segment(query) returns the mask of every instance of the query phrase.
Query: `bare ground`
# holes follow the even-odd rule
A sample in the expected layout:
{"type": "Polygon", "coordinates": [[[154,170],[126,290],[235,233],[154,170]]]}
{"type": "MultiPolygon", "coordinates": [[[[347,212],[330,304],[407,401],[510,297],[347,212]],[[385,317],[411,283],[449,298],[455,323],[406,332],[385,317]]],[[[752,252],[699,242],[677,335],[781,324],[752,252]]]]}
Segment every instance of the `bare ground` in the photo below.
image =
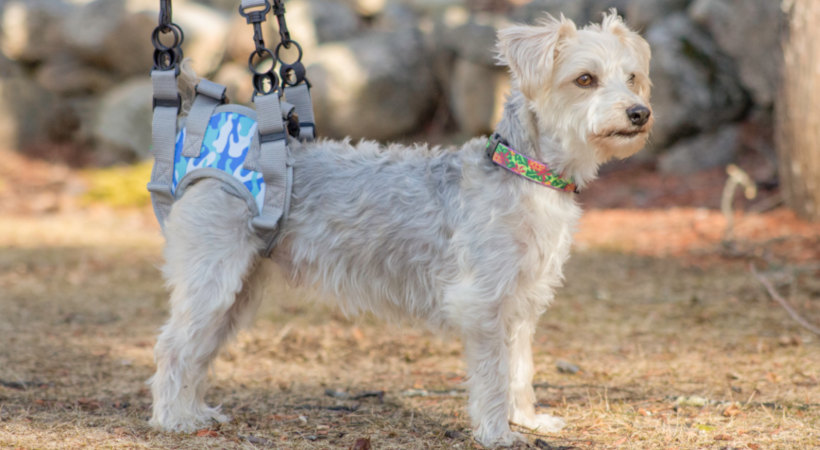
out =
{"type": "MultiPolygon", "coordinates": [[[[35,164],[29,201],[21,202],[14,174],[0,166],[0,345],[0,448],[349,448],[369,442],[373,448],[474,448],[465,411],[464,370],[458,340],[436,337],[420,329],[385,324],[370,317],[347,319],[334,308],[277,285],[252,326],[220,355],[211,374],[210,402],[222,404],[232,421],[188,435],[163,434],[147,427],[151,398],[144,381],[153,373],[152,348],[156,331],[166,318],[166,293],[159,274],[161,238],[147,209],[80,208],[73,192],[82,191],[82,180],[64,168],[35,164]]],[[[807,321],[820,324],[820,226],[803,223],[784,210],[737,215],[733,243],[721,244],[726,219],[716,210],[692,207],[661,209],[591,209],[585,216],[558,300],[542,319],[535,339],[536,391],[541,410],[563,417],[570,425],[562,432],[544,436],[530,435],[530,447],[543,448],[818,448],[820,441],[820,338],[798,326],[769,296],[748,268],[752,262],[807,321]]]]}

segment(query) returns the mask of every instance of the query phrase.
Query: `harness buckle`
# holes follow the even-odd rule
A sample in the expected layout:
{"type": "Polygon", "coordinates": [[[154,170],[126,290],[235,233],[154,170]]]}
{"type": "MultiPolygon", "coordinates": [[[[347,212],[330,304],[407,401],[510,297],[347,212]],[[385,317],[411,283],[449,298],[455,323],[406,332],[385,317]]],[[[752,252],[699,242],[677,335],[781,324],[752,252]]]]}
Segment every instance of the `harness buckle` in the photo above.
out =
{"type": "Polygon", "coordinates": [[[159,107],[173,107],[179,110],[181,103],[181,98],[179,93],[175,99],[171,99],[159,98],[153,97],[152,102],[152,109],[159,107]]]}

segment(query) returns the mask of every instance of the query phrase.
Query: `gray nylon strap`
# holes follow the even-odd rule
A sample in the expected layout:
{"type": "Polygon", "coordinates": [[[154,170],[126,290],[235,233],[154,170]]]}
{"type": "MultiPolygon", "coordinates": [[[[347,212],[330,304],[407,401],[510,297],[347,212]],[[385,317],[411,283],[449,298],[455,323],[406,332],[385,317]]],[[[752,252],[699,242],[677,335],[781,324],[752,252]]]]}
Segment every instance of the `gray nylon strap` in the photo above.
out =
{"type": "Polygon", "coordinates": [[[284,131],[281,113],[281,108],[277,91],[266,95],[258,95],[254,97],[254,102],[257,112],[257,117],[258,129],[260,136],[277,134],[284,131]]]}
{"type": "Polygon", "coordinates": [[[147,187],[151,194],[154,211],[160,225],[164,228],[164,222],[173,202],[171,191],[173,168],[174,151],[177,128],[177,117],[179,106],[179,99],[176,81],[176,70],[153,70],[151,75],[154,99],[154,108],[152,122],[152,149],[155,159],[150,181],[147,187]]]}
{"type": "Polygon", "coordinates": [[[203,140],[212,115],[216,107],[224,101],[225,86],[202,79],[199,83],[196,89],[197,93],[185,123],[186,131],[185,144],[182,151],[182,155],[186,157],[199,157],[203,140]]]}
{"type": "Polygon", "coordinates": [[[171,162],[173,158],[173,152],[176,135],[176,118],[179,106],[179,99],[176,81],[176,74],[174,70],[153,70],[151,74],[155,106],[152,123],[152,140],[153,152],[156,159],[171,162]]]}
{"type": "Polygon", "coordinates": [[[257,121],[260,140],[260,153],[258,163],[265,182],[265,190],[264,208],[261,214],[252,220],[253,226],[264,231],[276,229],[283,214],[286,202],[288,182],[287,139],[282,118],[282,109],[277,92],[266,95],[256,96],[254,100],[257,110],[257,121]]]}
{"type": "Polygon", "coordinates": [[[289,86],[285,88],[284,93],[288,101],[294,105],[297,116],[298,115],[300,123],[300,139],[305,140],[313,140],[315,136],[314,116],[308,83],[302,83],[296,86],[289,86]]]}
{"type": "Polygon", "coordinates": [[[224,102],[226,90],[226,86],[210,81],[206,79],[200,79],[199,83],[197,84],[196,89],[197,93],[209,96],[210,97],[221,102],[224,102]]]}
{"type": "Polygon", "coordinates": [[[283,119],[286,119],[294,110],[295,112],[295,106],[292,104],[285,101],[281,101],[280,103],[281,115],[283,119]]]}

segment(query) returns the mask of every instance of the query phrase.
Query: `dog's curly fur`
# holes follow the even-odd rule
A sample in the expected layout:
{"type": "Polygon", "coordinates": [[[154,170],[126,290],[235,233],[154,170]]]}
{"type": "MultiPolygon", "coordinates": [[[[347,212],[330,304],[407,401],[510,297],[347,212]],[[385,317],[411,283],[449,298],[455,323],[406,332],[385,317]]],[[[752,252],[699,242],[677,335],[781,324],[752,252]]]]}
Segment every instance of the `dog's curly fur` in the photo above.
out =
{"type": "MultiPolygon", "coordinates": [[[[485,445],[509,445],[522,437],[510,429],[509,422],[540,431],[559,431],[563,420],[535,412],[531,342],[538,317],[546,310],[562,280],[562,270],[581,211],[573,195],[541,186],[496,167],[487,156],[483,137],[455,149],[379,145],[373,142],[320,141],[304,144],[291,142],[295,173],[290,217],[284,224],[272,258],[286,268],[296,282],[318,287],[349,313],[370,312],[392,319],[416,318],[436,329],[455,331],[463,340],[468,371],[469,405],[476,440],[485,445]]],[[[570,20],[549,18],[535,26],[515,25],[499,32],[499,58],[510,67],[514,87],[497,130],[517,150],[573,177],[581,188],[595,178],[599,164],[611,158],[628,156],[642,148],[653,120],[649,115],[637,121],[626,111],[637,106],[649,111],[648,45],[611,11],[600,23],[579,30],[570,20]]],[[[220,188],[219,181],[204,180],[189,188],[174,206],[166,223],[165,276],[171,289],[171,318],[161,331],[155,350],[157,371],[151,381],[154,401],[151,424],[167,430],[188,431],[226,417],[203,401],[207,368],[224,342],[252,315],[260,300],[265,276],[256,259],[263,244],[248,225],[252,214],[246,203],[220,188]]]]}

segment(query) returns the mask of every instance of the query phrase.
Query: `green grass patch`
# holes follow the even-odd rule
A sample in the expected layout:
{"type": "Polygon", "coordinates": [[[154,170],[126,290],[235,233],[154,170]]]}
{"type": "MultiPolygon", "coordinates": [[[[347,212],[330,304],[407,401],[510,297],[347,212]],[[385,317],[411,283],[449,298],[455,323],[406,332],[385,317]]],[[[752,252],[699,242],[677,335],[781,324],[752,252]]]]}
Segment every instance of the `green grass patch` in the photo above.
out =
{"type": "Polygon", "coordinates": [[[148,161],[132,165],[89,170],[85,174],[88,184],[88,191],[82,196],[85,203],[102,204],[114,207],[140,207],[150,204],[150,196],[146,186],[150,178],[153,162],[148,161]]]}

